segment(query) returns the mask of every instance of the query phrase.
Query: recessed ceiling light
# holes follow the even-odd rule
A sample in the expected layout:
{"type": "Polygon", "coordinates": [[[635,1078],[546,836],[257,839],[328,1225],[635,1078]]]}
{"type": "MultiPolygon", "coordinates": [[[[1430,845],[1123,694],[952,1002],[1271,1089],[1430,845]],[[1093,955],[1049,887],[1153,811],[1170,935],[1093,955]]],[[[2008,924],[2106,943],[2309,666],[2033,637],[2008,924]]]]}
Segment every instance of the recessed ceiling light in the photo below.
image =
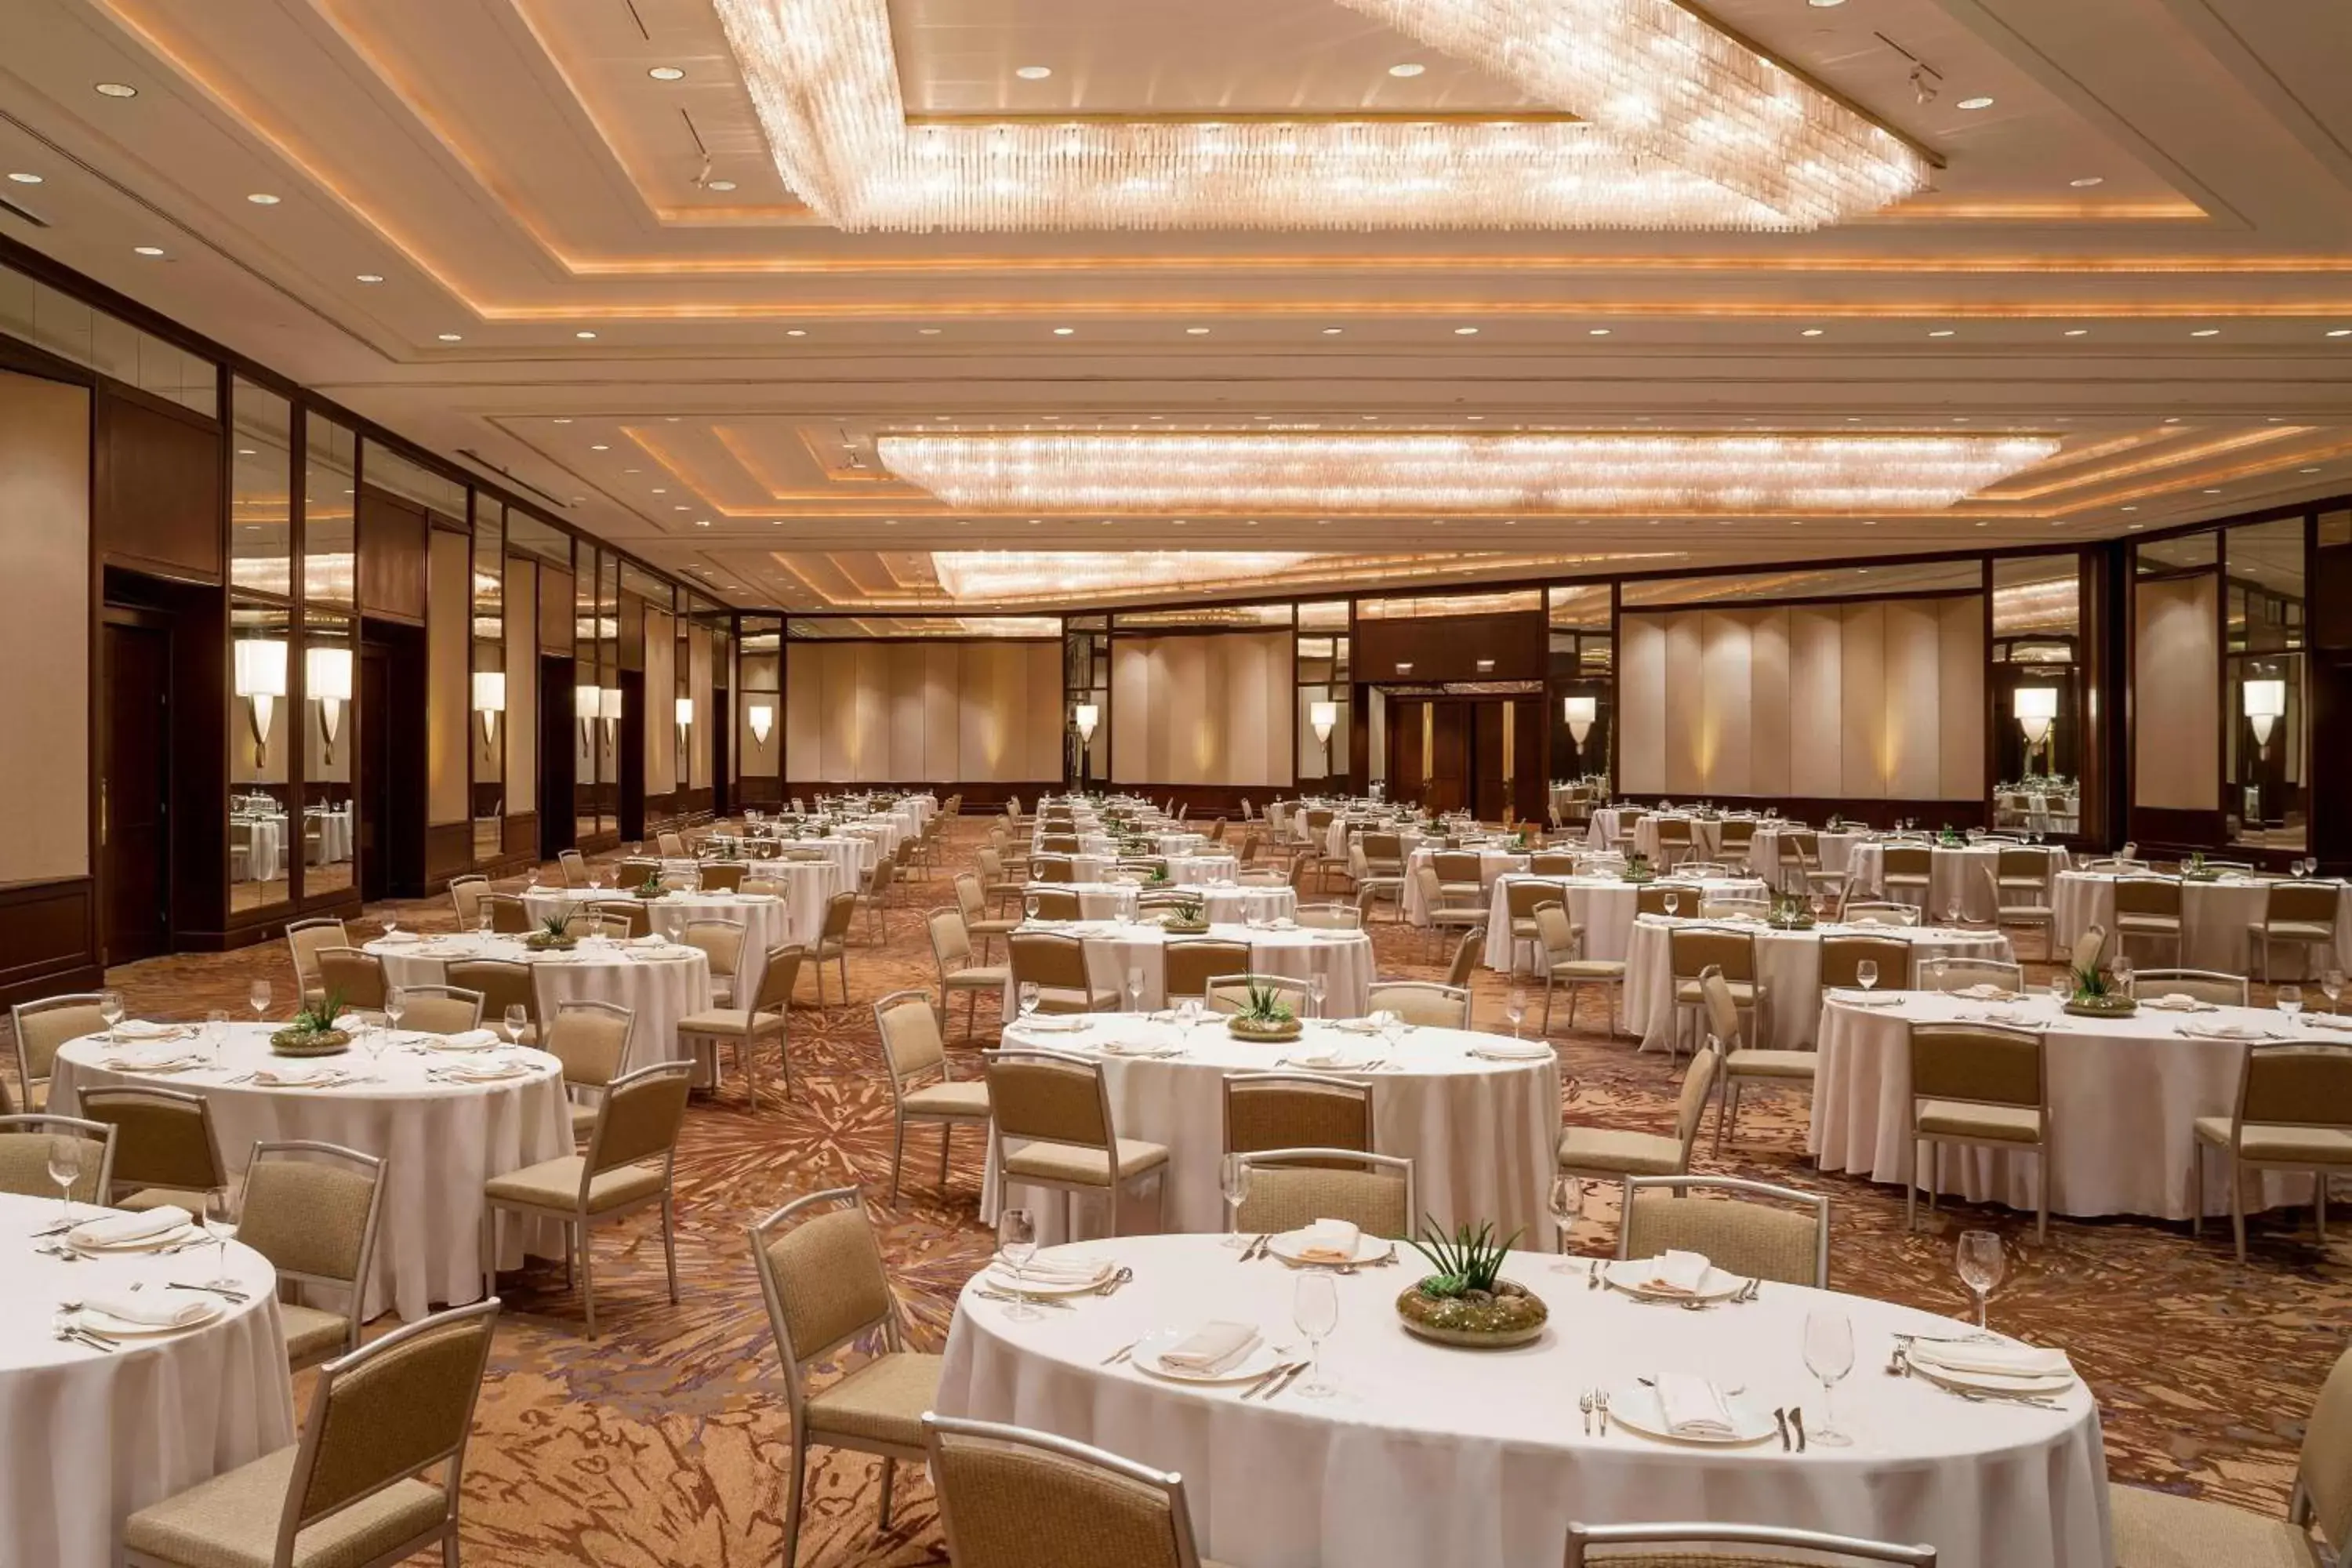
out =
{"type": "Polygon", "coordinates": [[[1929,331],[1927,335],[1932,338],[1948,338],[1955,335],[1955,329],[1937,329],[1929,331]]]}
{"type": "Polygon", "coordinates": [[[942,330],[936,327],[918,328],[919,335],[940,335],[942,330]]]}
{"type": "Polygon", "coordinates": [[[1187,335],[1206,335],[1210,332],[1211,329],[1205,326],[1192,326],[1185,329],[1187,335]]]}
{"type": "Polygon", "coordinates": [[[2129,531],[2139,531],[2144,529],[2146,525],[2136,522],[2126,526],[2129,531]]]}
{"type": "Polygon", "coordinates": [[[1845,0],[1808,0],[1809,5],[1815,8],[1833,8],[1843,4],[1845,0]]]}
{"type": "Polygon", "coordinates": [[[709,182],[705,188],[712,192],[722,193],[732,192],[738,188],[736,181],[724,179],[715,179],[709,182]]]}
{"type": "Polygon", "coordinates": [[[648,69],[647,75],[654,79],[666,82],[682,79],[687,75],[683,68],[671,66],[657,66],[648,69]]]}
{"type": "Polygon", "coordinates": [[[2104,184],[2104,177],[2093,175],[2075,178],[2068,182],[2073,188],[2092,188],[2104,184]]]}
{"type": "Polygon", "coordinates": [[[2333,338],[2352,336],[2352,328],[2329,329],[2324,335],[2333,338]]]}
{"type": "Polygon", "coordinates": [[[1605,327],[1588,329],[1588,335],[1598,336],[1611,335],[1612,330],[1605,327]]]}
{"type": "Polygon", "coordinates": [[[709,520],[705,519],[696,521],[696,526],[705,528],[711,526],[709,520]]]}
{"type": "Polygon", "coordinates": [[[132,247],[136,255],[148,258],[162,258],[166,252],[160,247],[142,245],[132,247]]]}
{"type": "Polygon", "coordinates": [[[593,331],[583,330],[575,332],[575,338],[583,341],[595,339],[598,334],[593,331]]]}
{"type": "Polygon", "coordinates": [[[1028,80],[1040,80],[1049,79],[1053,74],[1052,68],[1041,65],[1025,65],[1016,68],[1014,73],[1018,78],[1028,80]]]}
{"type": "Polygon", "coordinates": [[[1054,335],[1062,336],[1073,335],[1076,329],[1070,327],[1057,327],[1052,329],[1054,335]]]}
{"type": "Polygon", "coordinates": [[[787,329],[785,335],[793,337],[803,337],[808,334],[804,329],[787,329]]]}
{"type": "Polygon", "coordinates": [[[2180,416],[2166,416],[2162,422],[2167,425],[2176,425],[2182,422],[2180,416]]]}
{"type": "Polygon", "coordinates": [[[1394,78],[1408,79],[1417,77],[1424,73],[1426,66],[1418,62],[1401,62],[1388,68],[1388,74],[1394,78]]]}
{"type": "Polygon", "coordinates": [[[362,273],[355,276],[357,281],[364,285],[382,284],[384,280],[384,276],[370,273],[362,273]]]}
{"type": "Polygon", "coordinates": [[[2194,329],[2189,335],[2200,338],[2215,336],[2220,334],[2221,329],[2215,328],[2194,329]]]}
{"type": "Polygon", "coordinates": [[[1824,329],[1817,328],[1801,329],[1800,335],[1810,338],[1823,335],[1824,329]]]}
{"type": "Polygon", "coordinates": [[[138,95],[138,89],[131,85],[116,82],[103,81],[95,84],[95,90],[100,94],[110,98],[125,100],[134,98],[138,95]]]}
{"type": "Polygon", "coordinates": [[[2222,492],[2220,488],[2208,488],[2203,489],[2202,493],[2209,495],[2217,495],[2222,492]]]}
{"type": "Polygon", "coordinates": [[[1979,96],[1958,100],[1956,107],[1963,110],[1979,110],[1991,107],[1995,100],[1989,96],[1979,96]]]}
{"type": "Polygon", "coordinates": [[[2071,337],[2087,335],[2089,329],[2067,329],[2063,335],[2071,337]]]}
{"type": "Polygon", "coordinates": [[[1321,330],[1323,335],[1340,335],[1345,330],[1339,327],[1328,327],[1321,330]]]}
{"type": "Polygon", "coordinates": [[[2315,474],[2320,472],[2321,468],[2317,466],[2302,468],[2299,471],[2304,474],[2315,474]]]}
{"type": "Polygon", "coordinates": [[[256,192],[247,194],[246,198],[250,204],[262,206],[273,206],[280,204],[281,198],[275,194],[264,192],[256,192]]]}
{"type": "Polygon", "coordinates": [[[38,184],[44,183],[44,176],[37,174],[26,172],[11,172],[7,176],[12,182],[30,185],[38,184]]]}
{"type": "Polygon", "coordinates": [[[1463,326],[1454,329],[1454,335],[1476,335],[1480,329],[1475,326],[1463,326]]]}
{"type": "Polygon", "coordinates": [[[591,449],[594,451],[605,451],[610,449],[609,444],[593,444],[591,449]]]}
{"type": "Polygon", "coordinates": [[[436,335],[438,340],[446,342],[455,342],[463,341],[462,334],[455,332],[443,332],[436,335]]]}

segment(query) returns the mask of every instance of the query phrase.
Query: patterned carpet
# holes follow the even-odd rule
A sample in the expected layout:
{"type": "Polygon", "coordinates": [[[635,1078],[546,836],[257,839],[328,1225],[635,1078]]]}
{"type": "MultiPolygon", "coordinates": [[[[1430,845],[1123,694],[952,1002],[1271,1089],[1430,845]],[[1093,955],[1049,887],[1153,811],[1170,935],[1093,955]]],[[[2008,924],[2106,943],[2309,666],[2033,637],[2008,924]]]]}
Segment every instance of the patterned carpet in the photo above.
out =
{"type": "MultiPolygon", "coordinates": [[[[981,1141],[963,1135],[945,1194],[935,1190],[937,1146],[927,1131],[911,1137],[908,1183],[897,1212],[878,1206],[888,1182],[889,1100],[867,1002],[887,991],[933,979],[918,911],[952,898],[945,879],[909,888],[886,943],[852,948],[853,1006],[821,1013],[806,1001],[793,1018],[793,1098],[785,1101],[771,1065],[766,1104],[747,1110],[738,1079],[690,1111],[679,1161],[681,1306],[667,1302],[657,1233],[650,1225],[599,1233],[600,1343],[582,1338],[577,1300],[552,1268],[506,1278],[504,1319],[466,1475],[465,1561],[478,1568],[583,1560],[619,1568],[774,1564],[780,1552],[782,1479],[790,1450],[780,1378],[742,1227],[797,1194],[854,1182],[865,1184],[918,1348],[940,1347],[956,1291],[992,1247],[976,1219],[981,1141]]],[[[1696,1166],[1830,1192],[1835,1202],[1833,1284],[1944,1312],[1965,1301],[1950,1268],[1951,1236],[1970,1225],[1998,1228],[2014,1242],[2011,1275],[1993,1304],[2001,1326],[2068,1349],[2099,1395],[2116,1478],[2281,1513],[2313,1395],[2352,1323],[2348,1242],[2317,1246],[2307,1210],[2257,1220],[2252,1266],[2233,1262],[2225,1222],[2193,1242],[2182,1226],[2053,1219],[2049,1243],[2033,1244],[2031,1215],[1947,1205],[1918,1236],[1904,1234],[1899,1192],[1813,1173],[1801,1153],[1806,1106],[1795,1098],[1749,1095],[1734,1159],[1712,1161],[1708,1127],[1696,1166]]],[[[800,1562],[834,1567],[943,1561],[929,1491],[919,1478],[901,1487],[895,1529],[877,1536],[873,1463],[821,1450],[800,1562]]],[[[1675,1076],[1662,1058],[1595,1034],[1559,1035],[1571,1121],[1669,1131],[1675,1076]]],[[[175,956],[120,968],[111,978],[145,1016],[198,1018],[208,1006],[241,1008],[248,980],[266,975],[289,997],[292,973],[282,943],[222,955],[175,956]]],[[[1375,931],[1381,973],[1433,976],[1421,932],[1383,925],[1375,931]]],[[[440,900],[394,904],[404,928],[448,927],[449,906],[440,900]]],[[[1614,1247],[1613,1219],[1586,1218],[1575,1240],[1595,1254],[1614,1247]]],[[[1499,1019],[1504,982],[1481,972],[1479,1016],[1499,1019]]],[[[979,827],[956,828],[944,866],[964,864],[979,827]]],[[[974,1076],[970,1047],[959,1047],[958,1077],[974,1076]]]]}

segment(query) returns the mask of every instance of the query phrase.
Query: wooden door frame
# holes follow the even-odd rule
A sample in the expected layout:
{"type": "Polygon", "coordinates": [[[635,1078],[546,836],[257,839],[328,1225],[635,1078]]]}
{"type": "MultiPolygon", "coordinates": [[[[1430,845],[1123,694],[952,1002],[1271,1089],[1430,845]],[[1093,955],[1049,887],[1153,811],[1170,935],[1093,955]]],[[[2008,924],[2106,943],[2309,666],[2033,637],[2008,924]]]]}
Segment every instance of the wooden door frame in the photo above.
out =
{"type": "Polygon", "coordinates": [[[110,950],[116,889],[110,871],[110,792],[113,698],[117,689],[110,660],[105,656],[109,642],[105,628],[117,626],[161,636],[164,658],[162,689],[165,712],[162,721],[163,774],[158,784],[163,828],[160,866],[163,940],[161,953],[177,952],[176,889],[177,820],[170,808],[176,794],[178,763],[170,708],[176,656],[176,622],[169,613],[102,602],[98,618],[100,652],[97,686],[100,696],[96,777],[98,921],[95,943],[101,970],[117,962],[110,950]]]}

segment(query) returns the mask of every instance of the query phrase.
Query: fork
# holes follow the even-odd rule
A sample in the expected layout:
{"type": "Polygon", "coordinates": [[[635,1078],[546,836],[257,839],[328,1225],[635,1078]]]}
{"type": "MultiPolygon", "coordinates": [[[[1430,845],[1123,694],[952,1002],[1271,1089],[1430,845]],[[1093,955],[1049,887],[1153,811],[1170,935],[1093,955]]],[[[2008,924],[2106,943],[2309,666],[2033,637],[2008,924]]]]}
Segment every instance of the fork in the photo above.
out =
{"type": "Polygon", "coordinates": [[[1603,1389],[1595,1392],[1595,1406],[1599,1415],[1601,1436],[1605,1437],[1610,1432],[1610,1394],[1603,1389]]]}
{"type": "Polygon", "coordinates": [[[1595,1402],[1592,1391],[1588,1389],[1580,1394],[1577,1403],[1583,1418],[1583,1430],[1586,1436],[1593,1436],[1592,1418],[1595,1402]]]}

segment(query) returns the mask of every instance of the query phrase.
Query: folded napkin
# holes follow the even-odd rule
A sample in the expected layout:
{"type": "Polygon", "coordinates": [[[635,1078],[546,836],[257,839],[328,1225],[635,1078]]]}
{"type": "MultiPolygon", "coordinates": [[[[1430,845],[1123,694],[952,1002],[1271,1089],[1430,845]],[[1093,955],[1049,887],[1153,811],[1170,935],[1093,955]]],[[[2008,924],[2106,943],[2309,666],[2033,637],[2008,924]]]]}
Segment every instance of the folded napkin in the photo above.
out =
{"type": "Polygon", "coordinates": [[[1636,1288],[1648,1292],[1675,1295],[1696,1295],[1704,1285],[1710,1265],[1706,1255],[1691,1251],[1670,1250],[1654,1258],[1643,1261],[1635,1278],[1636,1288]]]}
{"type": "Polygon", "coordinates": [[[1328,1021],[1324,1026],[1338,1032],[1372,1036],[1377,1036],[1380,1032],[1379,1026],[1367,1018],[1351,1018],[1328,1021]]]}
{"type": "Polygon", "coordinates": [[[425,940],[416,932],[396,931],[383,935],[377,940],[383,943],[399,945],[417,942],[425,940]]]}
{"type": "Polygon", "coordinates": [[[667,936],[656,933],[625,939],[625,945],[632,949],[656,949],[667,946],[670,941],[667,936]]]}
{"type": "Polygon", "coordinates": [[[160,1040],[180,1037],[191,1032],[184,1026],[141,1019],[122,1019],[115,1026],[113,1032],[119,1038],[129,1040],[160,1040]]]}
{"type": "Polygon", "coordinates": [[[1555,1055],[1553,1047],[1547,1042],[1517,1040],[1498,1037],[1480,1040],[1472,1049],[1474,1055],[1490,1059],[1504,1060],[1532,1060],[1550,1058],[1555,1055]]]}
{"type": "Polygon", "coordinates": [[[481,1083],[501,1081],[523,1075],[530,1070],[527,1063],[509,1061],[486,1061],[456,1065],[440,1072],[437,1076],[445,1081],[469,1083],[481,1083]]]}
{"type": "Polygon", "coordinates": [[[501,1043],[500,1036],[490,1028],[476,1028],[444,1036],[429,1036],[426,1040],[429,1048],[438,1051],[473,1051],[493,1048],[501,1043]]]}
{"type": "Polygon", "coordinates": [[[2017,1009],[1993,1009],[1981,1014],[1961,1014],[1961,1021],[1990,1023],[2005,1026],[2025,1029],[2041,1029],[2047,1026],[2044,1021],[2027,1012],[2017,1009]]]}
{"type": "Polygon", "coordinates": [[[125,1072],[170,1072],[194,1069],[208,1065],[207,1058],[193,1053],[183,1052],[167,1055],[132,1056],[119,1056],[108,1058],[100,1064],[108,1070],[125,1072]]]}
{"type": "Polygon", "coordinates": [[[1989,983],[1980,983],[1963,989],[1957,994],[1977,1000],[1994,1001],[2010,1001],[2017,999],[2019,994],[1999,985],[1989,983]]]}
{"type": "Polygon", "coordinates": [[[1340,1219],[1319,1218],[1294,1234],[1296,1254],[1307,1261],[1345,1263],[1355,1260],[1360,1232],[1356,1225],[1340,1219]]]}
{"type": "Polygon", "coordinates": [[[252,1080],[256,1085],[265,1087],[326,1087],[341,1081],[346,1075],[341,1068],[321,1066],[266,1068],[256,1070],[252,1080]]]}
{"type": "Polygon", "coordinates": [[[2260,1041],[2270,1037],[2270,1031],[2251,1025],[2229,1023],[2194,1026],[2194,1033],[2208,1038],[2234,1041],[2260,1041]]]}
{"type": "Polygon", "coordinates": [[[1734,1436],[1738,1431],[1723,1395],[1710,1380],[1688,1374],[1662,1373],[1656,1377],[1656,1394],[1666,1429],[1676,1436],[1708,1438],[1734,1436]]]}
{"type": "Polygon", "coordinates": [[[2074,1376],[2069,1357],[2062,1351],[2010,1343],[1919,1340],[1910,1342],[1906,1356],[1916,1364],[1955,1373],[2031,1378],[2074,1376]]]}
{"type": "Polygon", "coordinates": [[[152,1296],[122,1292],[84,1298],[84,1306],[122,1322],[157,1328],[185,1328],[199,1325],[216,1314],[216,1305],[209,1296],[175,1295],[160,1291],[152,1296]]]}
{"type": "Polygon", "coordinates": [[[1199,1328],[1159,1354],[1160,1364],[1167,1369],[1213,1376],[1239,1363],[1255,1349],[1262,1336],[1253,1325],[1215,1321],[1199,1328]]]}
{"type": "Polygon", "coordinates": [[[2168,993],[2160,996],[2141,999],[2141,1005],[2153,1009],[2185,1012],[2206,1012],[2218,1010],[2215,1005],[2202,1001],[2187,993],[2168,993]]]}
{"type": "Polygon", "coordinates": [[[1288,931],[1299,929],[1297,921],[1290,917],[1279,917],[1271,922],[1271,929],[1280,931],[1288,931]]]}
{"type": "MultiPolygon", "coordinates": [[[[1113,1265],[1105,1259],[1084,1254],[1052,1258],[1034,1257],[1020,1274],[1030,1284],[1080,1287],[1099,1283],[1113,1271],[1113,1265]]],[[[1009,1283],[1014,1278],[1013,1264],[1000,1256],[992,1262],[992,1272],[1009,1283]]]]}
{"type": "Polygon", "coordinates": [[[2352,1015],[2337,1014],[2315,1014],[2307,1013],[2302,1016],[2303,1022],[2309,1026],[2326,1029],[2352,1030],[2352,1015]]]}
{"type": "Polygon", "coordinates": [[[111,1215],[79,1224],[68,1233],[68,1244],[79,1247],[102,1247],[123,1245],[170,1233],[189,1225],[193,1219],[188,1211],[175,1205],[166,1205],[144,1211],[111,1215]]]}

